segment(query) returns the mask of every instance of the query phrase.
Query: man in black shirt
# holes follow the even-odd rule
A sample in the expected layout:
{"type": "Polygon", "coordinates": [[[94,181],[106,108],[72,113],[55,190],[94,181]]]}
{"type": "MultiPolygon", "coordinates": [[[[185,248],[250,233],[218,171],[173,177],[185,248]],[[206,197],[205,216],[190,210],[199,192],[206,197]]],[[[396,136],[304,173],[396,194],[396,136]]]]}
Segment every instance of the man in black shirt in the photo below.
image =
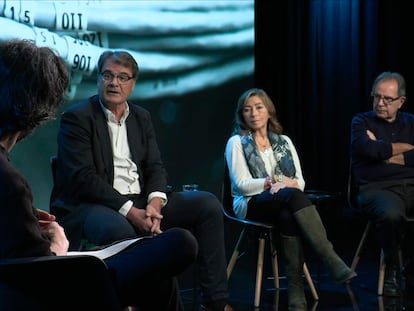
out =
{"type": "Polygon", "coordinates": [[[356,201],[363,211],[375,226],[381,246],[384,252],[384,257],[386,268],[383,295],[388,296],[400,296],[398,251],[403,243],[407,227],[407,215],[414,213],[414,115],[400,111],[406,99],[406,86],[405,79],[399,73],[391,72],[384,72],[375,79],[372,87],[373,107],[372,111],[357,114],[352,120],[351,127],[351,155],[354,181],[359,190],[356,201]]]}

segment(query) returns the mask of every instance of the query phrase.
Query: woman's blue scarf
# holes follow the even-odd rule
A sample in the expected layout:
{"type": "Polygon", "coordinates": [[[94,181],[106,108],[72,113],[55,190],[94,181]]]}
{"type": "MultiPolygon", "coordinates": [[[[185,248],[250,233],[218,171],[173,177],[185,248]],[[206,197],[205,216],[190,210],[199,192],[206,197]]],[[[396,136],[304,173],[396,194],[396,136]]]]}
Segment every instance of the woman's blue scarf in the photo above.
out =
{"type": "MultiPolygon", "coordinates": [[[[276,175],[282,174],[293,179],[296,173],[291,151],[288,143],[282,136],[269,131],[269,139],[273,152],[273,154],[277,164],[274,170],[273,174],[276,175]]],[[[241,141],[244,153],[251,173],[254,178],[264,178],[268,176],[268,173],[266,172],[265,165],[260,155],[259,150],[251,132],[250,134],[241,136],[241,141]]]]}

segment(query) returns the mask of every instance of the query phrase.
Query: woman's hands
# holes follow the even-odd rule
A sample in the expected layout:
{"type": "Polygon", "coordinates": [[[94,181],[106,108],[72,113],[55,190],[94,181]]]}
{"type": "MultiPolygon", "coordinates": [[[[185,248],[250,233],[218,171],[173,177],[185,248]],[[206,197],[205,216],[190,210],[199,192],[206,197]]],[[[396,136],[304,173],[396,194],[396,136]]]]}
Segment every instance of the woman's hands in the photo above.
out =
{"type": "Polygon", "coordinates": [[[265,180],[264,186],[264,190],[270,189],[273,183],[273,181],[271,177],[269,176],[267,176],[265,180]]]}
{"type": "Polygon", "coordinates": [[[297,180],[286,176],[280,176],[282,177],[277,177],[277,181],[275,183],[274,181],[271,177],[267,177],[265,183],[265,190],[268,189],[271,194],[276,194],[279,190],[287,187],[300,189],[299,184],[297,180]]]}
{"type": "Polygon", "coordinates": [[[275,182],[277,183],[273,183],[269,191],[272,195],[276,193],[281,189],[286,187],[286,184],[282,182],[275,182]]]}

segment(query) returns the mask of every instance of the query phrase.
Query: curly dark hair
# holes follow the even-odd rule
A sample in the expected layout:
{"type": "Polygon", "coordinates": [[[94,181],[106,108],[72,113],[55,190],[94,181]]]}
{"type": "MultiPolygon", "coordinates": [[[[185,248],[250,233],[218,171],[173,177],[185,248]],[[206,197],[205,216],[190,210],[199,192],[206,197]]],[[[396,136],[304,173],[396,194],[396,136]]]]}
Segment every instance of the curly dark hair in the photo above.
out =
{"type": "Polygon", "coordinates": [[[6,134],[21,131],[25,137],[43,123],[54,118],[58,110],[59,105],[65,101],[65,95],[69,85],[70,78],[68,69],[63,59],[53,50],[47,47],[38,47],[33,42],[26,40],[11,40],[0,43],[0,138],[6,134]]]}

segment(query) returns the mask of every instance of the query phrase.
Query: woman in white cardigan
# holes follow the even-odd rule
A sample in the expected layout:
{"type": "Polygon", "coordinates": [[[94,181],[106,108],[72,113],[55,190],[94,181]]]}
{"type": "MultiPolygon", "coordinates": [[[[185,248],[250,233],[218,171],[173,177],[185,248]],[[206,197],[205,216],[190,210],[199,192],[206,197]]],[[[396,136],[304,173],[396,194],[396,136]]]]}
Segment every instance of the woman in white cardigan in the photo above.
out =
{"type": "Polygon", "coordinates": [[[335,252],[331,243],[327,238],[324,226],[316,209],[303,192],[305,185],[297,152],[290,138],[282,133],[283,128],[277,119],[275,105],[264,90],[255,88],[246,91],[239,98],[235,114],[233,135],[228,140],[225,151],[225,156],[230,176],[233,200],[233,209],[238,217],[258,221],[275,223],[280,230],[282,247],[285,258],[285,268],[288,281],[288,309],[297,311],[307,310],[302,277],[304,259],[301,238],[306,239],[324,263],[332,279],[337,283],[344,283],[357,275],[351,270],[335,252]]]}

